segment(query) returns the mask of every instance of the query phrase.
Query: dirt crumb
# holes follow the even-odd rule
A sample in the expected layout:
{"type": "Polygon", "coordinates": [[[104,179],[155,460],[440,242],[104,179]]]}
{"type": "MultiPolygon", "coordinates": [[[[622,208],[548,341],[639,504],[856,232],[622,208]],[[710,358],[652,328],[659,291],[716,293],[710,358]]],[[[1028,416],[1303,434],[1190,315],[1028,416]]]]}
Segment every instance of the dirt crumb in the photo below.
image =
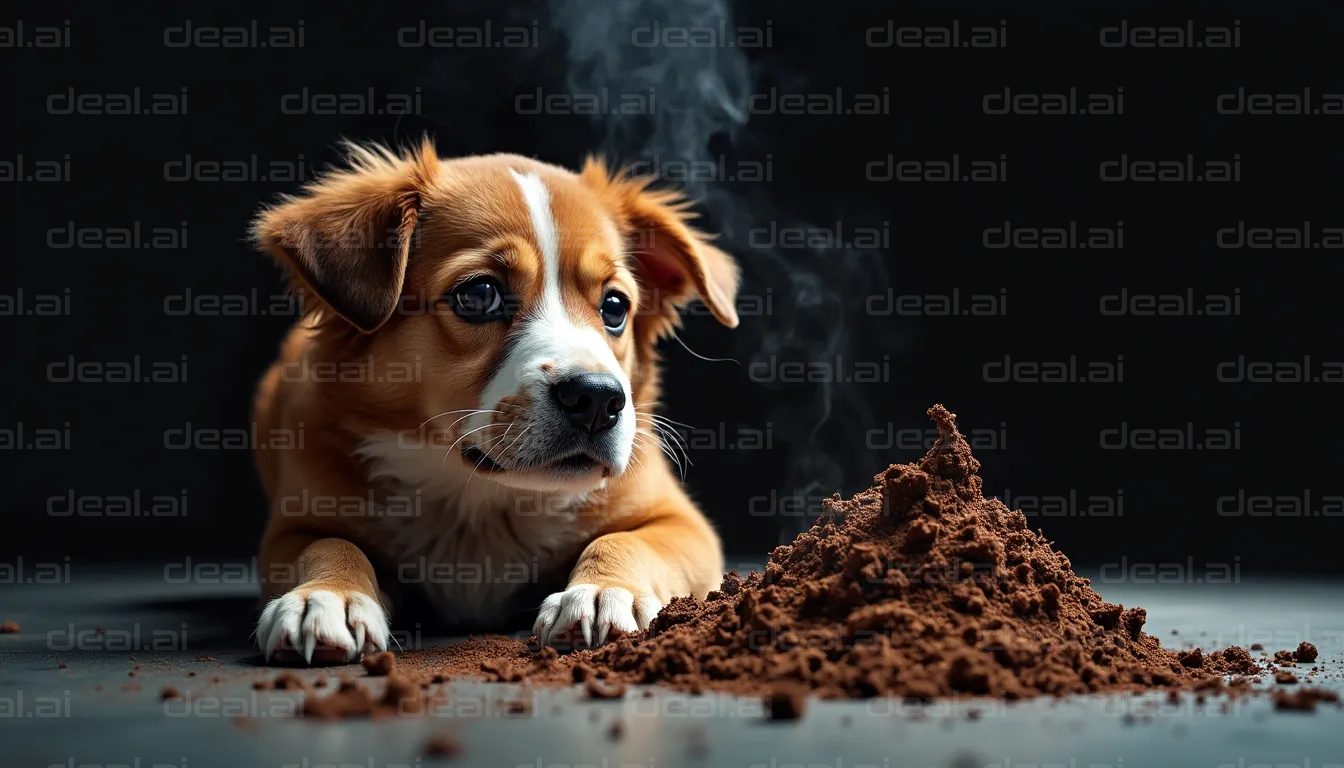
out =
{"type": "Polygon", "coordinates": [[[801,719],[806,709],[807,691],[802,686],[785,684],[777,686],[766,695],[765,703],[770,720],[796,720],[801,719]]]}
{"type": "Polygon", "coordinates": [[[381,695],[376,692],[373,683],[365,684],[353,679],[340,679],[337,689],[324,697],[314,690],[309,690],[303,699],[303,715],[328,720],[354,718],[381,718],[406,715],[418,715],[424,712],[427,704],[440,698],[426,695],[422,688],[420,678],[396,672],[386,675],[381,695]]]}
{"type": "Polygon", "coordinates": [[[505,702],[505,710],[508,715],[521,716],[530,715],[533,710],[533,702],[529,699],[518,699],[505,702]]]}
{"type": "Polygon", "coordinates": [[[1275,692],[1273,696],[1274,705],[1277,710],[1300,711],[1312,712],[1316,710],[1318,703],[1332,703],[1339,707],[1340,697],[1337,693],[1329,690],[1303,687],[1295,689],[1291,692],[1280,690],[1275,692]]]}
{"type": "Polygon", "coordinates": [[[627,687],[624,683],[618,682],[613,683],[595,678],[587,678],[585,685],[585,689],[590,699],[620,699],[624,697],[627,687]]]}
{"type": "Polygon", "coordinates": [[[451,758],[461,756],[465,751],[462,742],[455,734],[446,733],[436,735],[430,738],[426,744],[424,751],[428,757],[451,758]]]}
{"type": "Polygon", "coordinates": [[[395,708],[398,714],[417,713],[421,711],[423,702],[422,690],[418,682],[403,675],[393,674],[388,676],[385,691],[380,703],[384,707],[395,708]]]}
{"type": "Polygon", "coordinates": [[[306,680],[296,672],[292,671],[285,671],[277,675],[272,682],[272,686],[278,690],[290,690],[301,691],[306,690],[309,686],[306,680]]]}
{"type": "Polygon", "coordinates": [[[391,651],[385,651],[363,657],[361,663],[369,676],[388,676],[394,673],[397,668],[396,656],[391,651]]]}
{"type": "Polygon", "coordinates": [[[19,633],[21,629],[19,623],[11,620],[7,620],[0,624],[0,634],[12,634],[19,633]]]}

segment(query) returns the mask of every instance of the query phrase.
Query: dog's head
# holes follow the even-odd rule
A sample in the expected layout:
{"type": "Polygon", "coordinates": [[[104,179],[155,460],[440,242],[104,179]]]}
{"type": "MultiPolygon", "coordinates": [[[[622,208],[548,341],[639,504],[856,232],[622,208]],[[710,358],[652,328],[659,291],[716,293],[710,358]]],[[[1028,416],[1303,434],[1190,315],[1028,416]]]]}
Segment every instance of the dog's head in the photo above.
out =
{"type": "Polygon", "coordinates": [[[348,167],[331,171],[257,217],[253,231],[257,243],[287,268],[296,284],[318,299],[312,321],[329,342],[321,349],[377,368],[415,361],[414,376],[390,376],[390,370],[371,370],[343,387],[339,405],[349,410],[350,429],[435,436],[427,443],[446,472],[483,476],[517,489],[592,491],[627,470],[636,451],[653,443],[652,410],[657,393],[655,341],[676,327],[679,308],[698,296],[723,325],[736,326],[737,268],[731,259],[690,226],[681,196],[617,172],[590,158],[580,174],[519,156],[499,155],[441,160],[426,141],[419,149],[399,154],[377,147],[351,147],[348,167]]]}

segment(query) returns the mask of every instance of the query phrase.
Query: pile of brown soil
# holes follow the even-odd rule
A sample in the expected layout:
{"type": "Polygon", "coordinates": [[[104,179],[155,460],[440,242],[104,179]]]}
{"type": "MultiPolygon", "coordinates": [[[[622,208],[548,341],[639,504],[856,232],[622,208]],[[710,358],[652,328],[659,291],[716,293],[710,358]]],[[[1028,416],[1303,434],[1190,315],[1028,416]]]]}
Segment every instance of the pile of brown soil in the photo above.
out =
{"type": "MultiPolygon", "coordinates": [[[[875,477],[876,486],[845,501],[837,495],[826,501],[823,517],[791,544],[774,549],[764,573],[730,574],[706,599],[676,598],[663,608],[648,631],[624,636],[601,648],[563,655],[504,637],[476,637],[458,646],[405,653],[398,658],[397,673],[423,680],[468,676],[503,682],[589,683],[589,691],[621,690],[626,683],[658,684],[695,692],[711,689],[767,697],[777,718],[801,713],[801,691],[832,698],[896,696],[924,699],[970,694],[1016,699],[1045,695],[1154,690],[1223,690],[1225,676],[1256,676],[1266,670],[1245,649],[1174,651],[1143,631],[1146,611],[1105,602],[1040,533],[1029,530],[1026,516],[982,495],[979,465],[946,408],[937,404],[928,412],[941,433],[933,448],[918,463],[894,465],[875,477]]],[[[1241,680],[1233,694],[1250,690],[1241,680]]]]}
{"type": "MultiPolygon", "coordinates": [[[[816,526],[773,552],[764,573],[742,578],[732,572],[705,601],[678,597],[665,606],[646,634],[626,637],[603,648],[561,656],[545,652],[524,657],[521,647],[507,649],[507,663],[480,666],[488,680],[568,681],[579,666],[592,667],[614,680],[758,694],[782,684],[799,684],[825,697],[901,696],[919,698],[972,694],[1009,698],[1172,687],[1217,686],[1226,674],[1251,675],[1262,671],[1247,651],[1235,646],[1222,651],[1177,653],[1142,631],[1146,611],[1105,602],[1040,533],[1029,530],[1026,516],[982,495],[979,465],[944,406],[929,410],[941,436],[919,463],[893,465],[875,478],[876,486],[846,501],[834,495],[816,526]]],[[[451,660],[452,648],[436,654],[451,660]]]]}

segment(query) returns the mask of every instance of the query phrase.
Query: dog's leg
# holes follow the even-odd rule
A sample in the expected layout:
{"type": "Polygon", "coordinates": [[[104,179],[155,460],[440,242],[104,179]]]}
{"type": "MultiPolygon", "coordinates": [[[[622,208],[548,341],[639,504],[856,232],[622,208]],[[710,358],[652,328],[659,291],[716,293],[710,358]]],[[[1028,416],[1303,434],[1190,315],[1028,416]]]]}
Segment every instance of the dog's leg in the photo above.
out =
{"type": "Polygon", "coordinates": [[[264,593],[272,597],[262,612],[255,635],[267,661],[303,661],[307,663],[343,663],[357,659],[361,653],[387,649],[389,633],[387,615],[379,600],[374,568],[359,548],[345,539],[290,535],[267,540],[263,546],[261,560],[265,578],[264,593]]]}
{"type": "Polygon", "coordinates": [[[692,508],[654,517],[631,529],[598,536],[584,550],[571,574],[566,591],[552,594],[542,603],[533,630],[541,644],[562,644],[566,636],[572,645],[597,645],[628,632],[645,629],[665,603],[675,596],[703,596],[720,582],[723,564],[718,537],[699,512],[692,508]]]}

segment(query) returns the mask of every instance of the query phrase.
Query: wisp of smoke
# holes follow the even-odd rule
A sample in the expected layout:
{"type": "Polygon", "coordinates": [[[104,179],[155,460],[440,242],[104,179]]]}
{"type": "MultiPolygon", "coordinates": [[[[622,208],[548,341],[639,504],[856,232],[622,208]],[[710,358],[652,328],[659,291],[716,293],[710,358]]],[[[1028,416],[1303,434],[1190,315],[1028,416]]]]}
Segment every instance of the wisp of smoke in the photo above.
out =
{"type": "MultiPolygon", "coordinates": [[[[787,157],[799,151],[785,137],[752,135],[750,102],[757,73],[742,47],[636,45],[635,30],[665,29],[735,30],[733,15],[724,0],[546,0],[548,44],[516,53],[515,72],[501,71],[497,49],[485,69],[464,79],[462,51],[454,52],[453,64],[431,62],[432,77],[422,81],[446,97],[438,113],[455,115],[448,133],[476,152],[490,139],[472,117],[487,112],[480,100],[499,99],[497,91],[548,80],[549,93],[604,94],[613,102],[625,94],[651,97],[650,108],[629,113],[615,110],[589,116],[602,144],[592,149],[615,161],[657,168],[671,160],[683,167],[716,163],[720,155],[781,142],[775,156],[787,157]]],[[[882,252],[835,242],[812,248],[781,248],[751,234],[771,228],[823,229],[785,213],[766,183],[741,184],[712,174],[710,179],[692,174],[674,181],[697,201],[708,229],[719,234],[716,243],[736,256],[743,269],[742,304],[770,310],[745,313],[733,338],[736,375],[750,376],[754,366],[775,366],[781,361],[799,362],[871,359],[875,343],[887,352],[901,349],[905,341],[889,327],[880,328],[865,312],[865,297],[887,290],[888,280],[882,252]]],[[[752,377],[753,386],[776,389],[770,399],[779,405],[769,414],[774,443],[789,450],[787,475],[778,493],[811,498],[865,486],[881,460],[863,444],[873,413],[864,398],[874,396],[873,387],[847,388],[842,375],[783,381],[776,377],[752,377]]],[[[780,525],[780,540],[790,539],[811,520],[793,516],[780,525]]],[[[466,0],[453,0],[456,14],[477,4],[466,0]]],[[[523,20],[528,11],[511,4],[507,14],[523,20]]],[[[794,83],[807,83],[799,73],[783,73],[794,83]]],[[[503,13],[492,4],[475,12],[503,13]]]]}

